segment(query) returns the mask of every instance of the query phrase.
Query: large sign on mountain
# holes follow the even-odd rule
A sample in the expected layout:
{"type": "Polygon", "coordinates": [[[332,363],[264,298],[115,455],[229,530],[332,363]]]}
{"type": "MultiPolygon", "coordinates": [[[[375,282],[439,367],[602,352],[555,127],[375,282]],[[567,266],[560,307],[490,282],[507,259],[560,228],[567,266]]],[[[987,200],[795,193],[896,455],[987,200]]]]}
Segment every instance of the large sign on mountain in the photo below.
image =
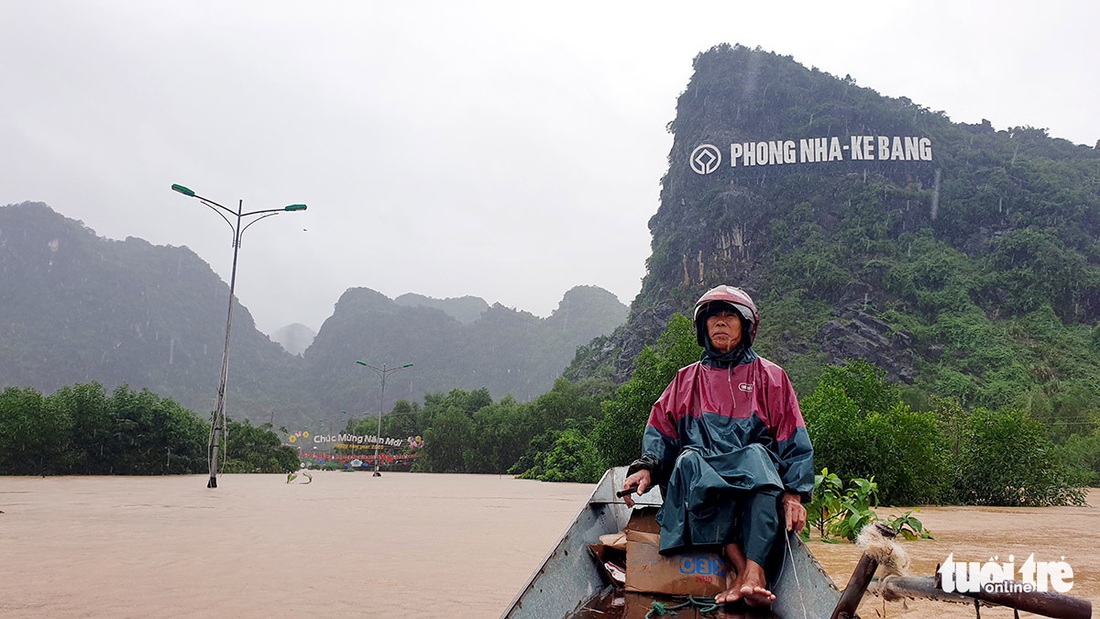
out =
{"type": "MultiPolygon", "coordinates": [[[[860,135],[850,136],[844,141],[839,137],[824,137],[748,142],[736,142],[728,145],[728,167],[744,167],[849,161],[933,161],[932,138],[915,136],[890,136],[860,135]]],[[[722,150],[710,143],[704,143],[693,149],[689,158],[689,164],[692,170],[699,174],[709,174],[717,171],[723,161],[722,150]]]]}
{"type": "Polygon", "coordinates": [[[962,125],[905,97],[892,98],[780,55],[739,46],[721,45],[695,56],[693,76],[680,97],[669,129],[674,135],[658,209],[649,224],[653,239],[642,290],[633,303],[629,321],[603,349],[585,358],[589,368],[600,353],[625,381],[640,350],[658,339],[674,312],[687,312],[702,292],[720,283],[740,286],[751,292],[763,315],[757,351],[786,366],[799,389],[811,388],[822,365],[862,358],[886,370],[892,380],[915,383],[917,391],[993,407],[1025,404],[1053,411],[1100,381],[1099,335],[1092,330],[1100,314],[1100,150],[1050,137],[1044,130],[1028,127],[994,128],[988,121],[962,125]],[[1049,327],[1037,343],[1036,325],[1049,327]]]}

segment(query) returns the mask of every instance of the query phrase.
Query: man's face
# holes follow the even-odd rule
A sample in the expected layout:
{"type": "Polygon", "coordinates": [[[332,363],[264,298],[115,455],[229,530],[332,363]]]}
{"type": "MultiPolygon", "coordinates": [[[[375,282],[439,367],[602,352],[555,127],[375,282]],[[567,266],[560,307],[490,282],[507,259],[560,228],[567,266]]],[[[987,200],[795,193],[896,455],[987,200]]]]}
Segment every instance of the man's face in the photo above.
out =
{"type": "Polygon", "coordinates": [[[742,333],[742,327],[740,315],[736,310],[728,309],[722,309],[706,319],[707,332],[712,345],[716,351],[724,354],[730,352],[740,341],[742,333]]]}

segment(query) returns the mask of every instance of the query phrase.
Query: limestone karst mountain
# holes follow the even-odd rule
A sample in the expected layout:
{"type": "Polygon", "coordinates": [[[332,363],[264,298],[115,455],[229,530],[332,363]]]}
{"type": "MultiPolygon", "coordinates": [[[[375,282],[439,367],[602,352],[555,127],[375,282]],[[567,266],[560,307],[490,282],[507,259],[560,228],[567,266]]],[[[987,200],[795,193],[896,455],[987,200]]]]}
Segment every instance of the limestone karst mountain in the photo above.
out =
{"type": "Polygon", "coordinates": [[[702,291],[721,283],[743,286],[755,297],[763,315],[757,350],[786,366],[800,390],[812,389],[822,364],[862,357],[885,369],[893,380],[914,384],[916,393],[958,397],[960,401],[1000,406],[1025,401],[1056,409],[1060,401],[1088,391],[1100,375],[1094,328],[1100,316],[1100,153],[1029,127],[994,128],[988,121],[964,125],[904,97],[892,98],[781,55],[740,46],[721,45],[699,54],[669,129],[674,137],[657,213],[651,218],[652,250],[643,284],[624,326],[581,351],[567,375],[577,377],[608,372],[625,381],[637,353],[664,330],[673,312],[688,312],[702,291]]]}
{"type": "Polygon", "coordinates": [[[316,332],[306,326],[299,323],[293,323],[275,331],[270,336],[272,340],[279,344],[288,352],[295,355],[302,355],[312,342],[316,336],[316,332]]]}

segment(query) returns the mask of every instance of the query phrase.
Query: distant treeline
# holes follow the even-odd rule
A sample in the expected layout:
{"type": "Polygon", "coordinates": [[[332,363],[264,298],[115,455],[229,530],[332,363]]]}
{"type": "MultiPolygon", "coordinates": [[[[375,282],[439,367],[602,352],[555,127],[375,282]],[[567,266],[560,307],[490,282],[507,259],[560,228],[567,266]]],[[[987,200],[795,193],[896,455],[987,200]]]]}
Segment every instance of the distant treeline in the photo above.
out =
{"type": "MultiPolygon", "coordinates": [[[[815,464],[845,479],[868,478],[877,482],[881,502],[894,505],[949,503],[996,505],[1050,505],[1083,503],[1081,488],[1100,481],[1100,435],[1093,416],[1069,433],[1060,424],[1044,425],[1027,410],[966,408],[955,399],[914,394],[911,387],[890,384],[881,370],[861,360],[823,368],[815,389],[801,397],[802,410],[815,450],[815,464]]],[[[676,314],[659,340],[639,354],[631,380],[616,388],[610,380],[590,378],[577,382],[559,378],[552,390],[527,404],[508,397],[494,403],[487,389],[427,395],[422,404],[399,401],[383,420],[382,436],[423,436],[414,472],[511,474],[548,481],[594,482],[610,466],[627,464],[639,455],[642,432],[652,405],[679,368],[700,358],[694,330],[688,318],[676,314]]],[[[209,425],[171,400],[121,387],[108,395],[98,383],[68,386],[47,397],[30,388],[0,391],[0,474],[193,474],[206,472],[209,425]]],[[[283,445],[272,428],[231,421],[224,472],[289,472],[300,466],[296,451],[283,445]]],[[[376,419],[349,420],[346,432],[363,435],[376,433],[376,419]]]]}
{"type": "MultiPolygon", "coordinates": [[[[872,478],[877,483],[882,504],[905,505],[944,503],[999,505],[1079,504],[1084,501],[1080,487],[1095,484],[1100,473],[1100,437],[1094,425],[1070,436],[1054,432],[1063,440],[1055,444],[1051,431],[1023,410],[966,409],[953,398],[919,398],[931,404],[919,410],[905,401],[912,395],[901,386],[890,384],[882,371],[863,361],[825,367],[813,392],[802,396],[802,409],[816,452],[814,464],[844,478],[872,478]]],[[[631,380],[617,389],[591,378],[576,384],[561,378],[550,392],[526,405],[507,398],[494,403],[486,390],[450,392],[426,397],[423,405],[398,402],[392,414],[383,418],[385,436],[424,436],[425,442],[413,470],[428,472],[509,473],[540,480],[593,482],[610,466],[627,464],[639,455],[642,432],[652,405],[678,368],[698,360],[700,352],[690,320],[677,314],[660,340],[640,354],[631,380]]],[[[374,420],[348,424],[352,433],[374,432],[374,420]]]]}
{"type": "MultiPolygon", "coordinates": [[[[211,426],[172,400],[163,398],[147,390],[135,392],[122,385],[108,395],[99,383],[66,386],[48,397],[31,388],[9,388],[0,393],[0,475],[147,475],[204,473],[208,471],[207,447],[211,426]]],[[[229,421],[227,429],[229,438],[223,472],[285,472],[297,470],[299,465],[295,450],[284,446],[269,426],[254,427],[248,422],[229,421]]]]}

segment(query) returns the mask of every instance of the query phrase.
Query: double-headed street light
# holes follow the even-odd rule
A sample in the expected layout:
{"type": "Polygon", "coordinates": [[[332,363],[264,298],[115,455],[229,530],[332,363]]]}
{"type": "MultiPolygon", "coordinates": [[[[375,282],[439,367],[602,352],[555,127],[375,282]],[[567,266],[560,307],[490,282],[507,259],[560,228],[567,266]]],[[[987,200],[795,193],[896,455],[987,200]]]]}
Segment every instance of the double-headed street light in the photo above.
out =
{"type": "Polygon", "coordinates": [[[381,377],[381,391],[378,421],[378,428],[376,438],[378,442],[378,447],[375,451],[375,464],[373,476],[377,477],[381,476],[379,462],[381,454],[382,441],[381,434],[382,415],[384,408],[384,394],[387,375],[394,372],[407,368],[412,367],[414,363],[409,363],[401,366],[389,368],[385,363],[381,368],[368,364],[358,359],[356,363],[366,367],[376,372],[381,377]]]}
{"type": "Polygon", "coordinates": [[[186,196],[196,198],[224,219],[230,226],[233,232],[233,256],[224,346],[216,405],[208,446],[209,460],[209,475],[208,488],[217,488],[216,476],[219,462],[219,452],[225,440],[225,396],[228,371],[231,326],[233,311],[236,273],[240,243],[244,231],[259,220],[285,212],[303,211],[307,209],[306,204],[292,204],[279,209],[267,209],[248,212],[243,212],[243,200],[239,201],[238,207],[235,211],[211,200],[198,195],[193,190],[178,184],[172,184],[171,189],[186,196]],[[242,229],[242,222],[246,217],[259,216],[249,221],[242,229]],[[225,213],[229,214],[233,219],[227,217],[225,213]]]}

